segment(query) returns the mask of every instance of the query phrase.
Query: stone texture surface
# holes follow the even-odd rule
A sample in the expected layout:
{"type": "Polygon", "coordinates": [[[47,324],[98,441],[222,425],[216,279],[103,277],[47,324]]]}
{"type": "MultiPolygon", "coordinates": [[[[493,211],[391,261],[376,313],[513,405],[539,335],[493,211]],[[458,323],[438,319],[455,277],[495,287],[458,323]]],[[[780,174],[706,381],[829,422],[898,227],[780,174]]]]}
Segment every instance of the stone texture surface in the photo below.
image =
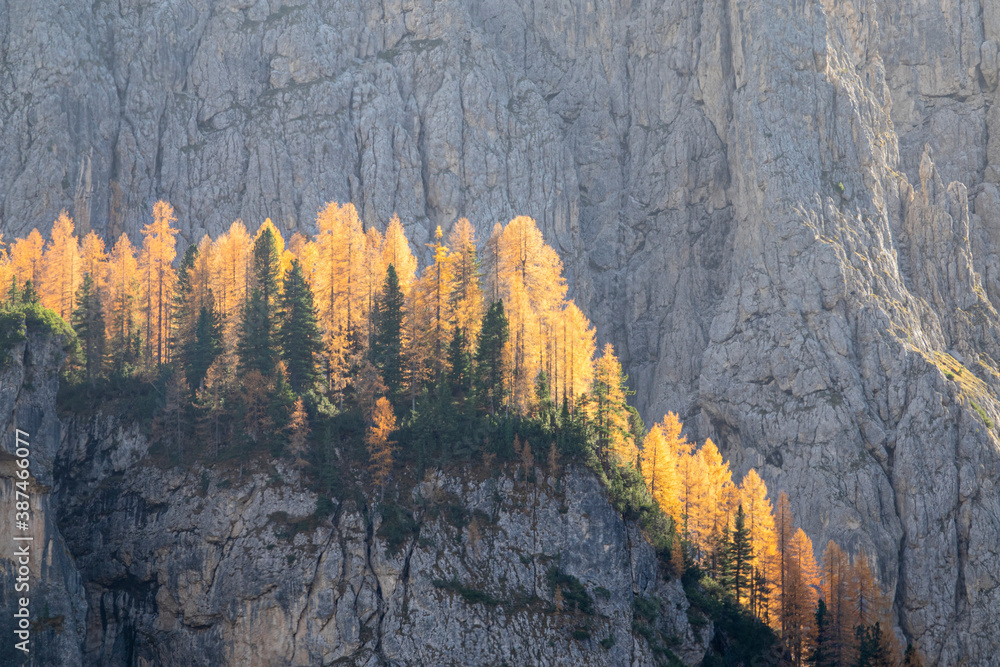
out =
{"type": "Polygon", "coordinates": [[[297,472],[282,465],[182,472],[126,463],[145,451],[145,438],[113,417],[68,425],[61,462],[59,496],[63,528],[87,592],[85,664],[285,665],[384,664],[657,665],[647,641],[632,633],[634,599],[659,599],[658,630],[687,665],[699,662],[712,636],[711,624],[696,634],[688,622],[688,602],[679,581],[662,578],[652,546],[610,506],[597,478],[573,467],[551,477],[538,468],[536,484],[518,481],[514,468],[492,476],[432,474],[415,487],[411,531],[385,531],[380,508],[346,501],[326,520],[309,522],[317,497],[301,490],[297,472]],[[577,578],[594,601],[594,614],[557,607],[546,576],[551,566],[577,578]],[[588,627],[591,639],[573,639],[572,631],[588,627]],[[299,532],[292,525],[305,518],[308,524],[299,532]],[[598,643],[613,637],[610,648],[598,643]]]}
{"type": "Polygon", "coordinates": [[[81,665],[85,630],[83,622],[87,606],[83,584],[57,524],[58,514],[52,494],[54,482],[53,468],[62,434],[62,427],[56,415],[55,398],[58,385],[58,371],[64,357],[61,338],[31,335],[28,341],[15,344],[5,359],[0,356],[0,509],[3,519],[0,543],[0,647],[0,660],[5,664],[43,665],[81,665]],[[15,492],[25,493],[25,488],[15,486],[20,480],[16,454],[18,447],[15,432],[19,430],[27,434],[29,470],[32,479],[28,489],[29,531],[17,530],[15,523],[18,502],[26,501],[15,492]],[[27,598],[31,622],[28,655],[14,649],[16,621],[13,616],[19,609],[20,598],[27,598]],[[19,573],[24,545],[28,546],[28,580],[19,573]],[[31,540],[13,541],[12,536],[31,537],[31,540]],[[15,587],[28,584],[27,591],[15,587]]]}
{"type": "Polygon", "coordinates": [[[0,224],[7,235],[46,225],[67,206],[84,228],[136,232],[158,196],[176,204],[187,241],[241,218],[254,225],[267,215],[285,228],[310,231],[315,211],[325,199],[354,200],[367,224],[382,224],[397,210],[419,250],[432,228],[466,214],[483,231],[517,213],[533,215],[566,260],[574,293],[621,355],[646,420],[678,409],[695,436],[713,436],[740,472],[756,465],[773,490],[785,489],[818,548],[829,538],[873,553],[896,602],[898,631],[918,643],[932,664],[989,664],[1000,632],[998,466],[998,365],[996,308],[1000,294],[1000,55],[1000,8],[984,0],[813,0],[647,1],[595,3],[401,0],[340,2],[102,2],[68,11],[57,2],[0,3],[0,224]]]}

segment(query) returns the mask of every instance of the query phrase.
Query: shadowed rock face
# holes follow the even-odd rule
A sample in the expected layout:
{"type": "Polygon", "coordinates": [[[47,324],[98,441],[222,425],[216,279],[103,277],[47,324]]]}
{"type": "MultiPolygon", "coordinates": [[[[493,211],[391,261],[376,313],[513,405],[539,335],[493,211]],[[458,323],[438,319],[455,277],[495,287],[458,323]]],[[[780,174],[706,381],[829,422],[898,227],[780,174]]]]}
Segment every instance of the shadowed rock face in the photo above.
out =
{"type": "Polygon", "coordinates": [[[440,2],[267,3],[253,2],[113,4],[68,11],[53,2],[0,4],[0,224],[8,235],[47,225],[66,206],[83,229],[137,232],[160,196],[176,205],[187,242],[240,218],[255,225],[268,215],[283,229],[310,232],[316,211],[325,200],[353,201],[369,225],[399,213],[418,249],[435,226],[467,215],[482,233],[516,213],[533,215],[565,258],[575,294],[622,357],[647,421],[678,409],[696,437],[714,437],[740,473],[755,465],[773,490],[784,489],[818,549],[829,539],[875,554],[885,583],[895,590],[899,628],[932,662],[984,664],[1000,631],[1000,495],[993,486],[1000,468],[995,422],[1000,424],[997,311],[1000,300],[1000,109],[993,104],[1000,75],[1000,9],[996,3],[956,0],[937,2],[748,0],[616,3],[440,2]]]}

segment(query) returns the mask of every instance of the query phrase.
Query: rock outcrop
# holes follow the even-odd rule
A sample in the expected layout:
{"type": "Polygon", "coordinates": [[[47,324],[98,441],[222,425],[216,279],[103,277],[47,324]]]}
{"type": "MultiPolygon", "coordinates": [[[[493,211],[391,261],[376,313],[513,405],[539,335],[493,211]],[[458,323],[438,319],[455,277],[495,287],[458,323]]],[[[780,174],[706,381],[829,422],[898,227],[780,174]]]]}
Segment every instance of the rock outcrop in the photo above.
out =
{"type": "Polygon", "coordinates": [[[32,333],[27,340],[14,344],[9,352],[0,350],[0,510],[4,527],[0,545],[0,658],[6,664],[45,665],[82,665],[85,630],[83,623],[87,606],[83,585],[57,524],[58,514],[51,495],[54,484],[53,469],[62,435],[62,426],[56,414],[56,395],[59,380],[58,374],[64,355],[62,338],[32,333]],[[14,630],[21,628],[14,614],[20,611],[22,598],[27,599],[30,624],[26,655],[14,648],[24,637],[15,637],[14,630]],[[15,486],[20,481],[17,451],[27,449],[31,480],[26,489],[15,486]],[[28,530],[19,529],[16,524],[19,503],[28,503],[28,530]],[[19,569],[23,564],[28,568],[27,578],[19,569]],[[16,495],[17,490],[27,494],[28,499],[16,495]],[[21,431],[22,444],[18,444],[17,430],[21,431]],[[32,539],[14,541],[15,536],[32,539]],[[22,555],[26,546],[29,555],[22,555]]]}
{"type": "Polygon", "coordinates": [[[1000,287],[1000,8],[982,1],[758,0],[598,3],[584,9],[559,3],[408,0],[346,3],[239,1],[98,4],[67,12],[58,2],[7,2],[0,9],[0,222],[7,235],[46,223],[67,206],[82,228],[137,232],[157,196],[176,205],[188,242],[241,217],[253,224],[268,216],[284,228],[310,231],[314,213],[325,199],[352,200],[367,224],[381,224],[398,211],[418,249],[435,226],[465,214],[483,231],[516,213],[533,215],[565,258],[575,295],[621,355],[646,420],[679,409],[696,437],[714,437],[740,473],[756,465],[772,489],[784,489],[818,548],[829,538],[873,554],[896,602],[898,630],[936,664],[987,664],[1000,631],[998,474],[998,302],[1000,287]]]}
{"type": "Polygon", "coordinates": [[[16,559],[5,543],[0,554],[0,608],[3,612],[0,658],[6,665],[177,665],[462,664],[506,664],[657,665],[671,654],[690,665],[701,661],[713,636],[712,624],[690,606],[679,580],[665,577],[652,545],[612,507],[598,479],[582,468],[536,469],[530,482],[514,467],[483,472],[473,465],[429,474],[399,502],[371,502],[359,496],[317,514],[318,500],[292,466],[261,460],[212,467],[159,467],[141,425],[116,415],[56,418],[54,402],[62,353],[60,340],[37,334],[16,346],[0,377],[0,405],[4,410],[0,509],[14,517],[13,428],[27,430],[32,449],[31,653],[24,657],[12,646],[16,559]]]}

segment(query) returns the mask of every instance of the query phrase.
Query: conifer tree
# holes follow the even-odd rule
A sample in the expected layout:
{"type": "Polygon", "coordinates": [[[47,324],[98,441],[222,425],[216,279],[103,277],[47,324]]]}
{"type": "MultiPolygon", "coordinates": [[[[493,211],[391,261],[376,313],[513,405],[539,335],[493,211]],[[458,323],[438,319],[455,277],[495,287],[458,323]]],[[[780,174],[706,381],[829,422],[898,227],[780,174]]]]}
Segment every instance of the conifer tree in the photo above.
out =
{"type": "Polygon", "coordinates": [[[138,362],[140,351],[140,326],[136,310],[140,276],[133,246],[126,234],[122,234],[114,245],[109,258],[108,267],[107,300],[111,314],[107,337],[110,342],[112,370],[118,374],[126,373],[138,362]]]}
{"type": "Polygon", "coordinates": [[[490,306],[483,320],[476,351],[475,388],[479,404],[491,414],[496,414],[499,408],[506,404],[504,349],[509,338],[508,325],[502,301],[496,301],[490,306]]]}
{"type": "Polygon", "coordinates": [[[170,332],[170,310],[177,276],[171,265],[176,256],[176,235],[179,231],[171,226],[177,220],[172,206],[163,200],[155,202],[153,210],[153,222],[143,228],[144,241],[139,262],[142,279],[142,299],[145,324],[145,349],[147,363],[163,364],[167,359],[168,350],[167,345],[170,332]]]}
{"type": "Polygon", "coordinates": [[[741,505],[739,505],[736,512],[731,540],[731,553],[733,592],[737,603],[741,604],[751,588],[754,557],[749,529],[746,524],[746,516],[741,505]]]}
{"type": "Polygon", "coordinates": [[[43,267],[43,250],[45,243],[43,238],[37,229],[32,229],[28,236],[22,239],[18,238],[11,244],[10,255],[12,266],[18,281],[19,287],[23,287],[26,282],[30,280],[36,285],[42,277],[43,267]]]}
{"type": "Polygon", "coordinates": [[[301,392],[312,388],[320,378],[317,363],[322,351],[322,342],[311,292],[305,280],[301,266],[297,260],[293,260],[289,269],[285,276],[280,303],[280,321],[276,340],[280,343],[282,357],[287,366],[291,386],[294,391],[301,392]]]}
{"type": "Polygon", "coordinates": [[[94,280],[88,272],[84,277],[81,285],[77,292],[76,305],[71,322],[80,345],[84,363],[86,379],[92,385],[103,373],[105,350],[105,325],[103,311],[94,280]]]}
{"type": "Polygon", "coordinates": [[[453,332],[452,340],[449,344],[448,353],[449,381],[454,396],[460,395],[465,396],[471,388],[472,360],[466,340],[465,332],[461,327],[456,327],[453,332]]]}
{"type": "Polygon", "coordinates": [[[841,664],[850,664],[837,661],[827,605],[822,598],[818,600],[815,616],[815,628],[816,632],[815,645],[809,658],[807,664],[817,667],[835,667],[841,664]]]}
{"type": "Polygon", "coordinates": [[[771,588],[768,582],[774,581],[778,576],[778,559],[776,545],[775,522],[771,503],[767,496],[767,487],[755,470],[751,469],[744,477],[736,494],[746,513],[746,520],[755,559],[755,573],[750,591],[750,603],[751,609],[757,618],[763,620],[762,614],[772,606],[765,589],[771,588]],[[763,582],[763,587],[758,589],[758,582],[763,582]]]}
{"type": "Polygon", "coordinates": [[[254,370],[258,371],[264,380],[273,376],[277,362],[277,349],[274,338],[274,303],[277,292],[277,273],[279,266],[279,260],[273,234],[270,229],[265,228],[254,244],[250,296],[244,306],[238,349],[240,374],[245,375],[254,370]]]}
{"type": "Polygon", "coordinates": [[[108,257],[105,251],[105,241],[92,230],[81,241],[80,249],[82,262],[81,267],[82,274],[90,274],[94,282],[95,287],[99,293],[105,291],[107,282],[108,257]]]}
{"type": "Polygon", "coordinates": [[[220,315],[226,324],[227,340],[231,343],[236,337],[237,326],[247,294],[247,270],[249,265],[252,241],[242,220],[236,220],[230,226],[227,232],[218,238],[213,244],[213,253],[216,259],[212,266],[214,290],[220,315]]]}
{"type": "Polygon", "coordinates": [[[831,539],[824,550],[822,557],[822,575],[823,579],[822,594],[827,603],[827,632],[825,653],[832,657],[838,664],[852,664],[855,660],[855,642],[853,611],[854,607],[851,598],[851,571],[849,559],[840,547],[831,539]]]}
{"type": "Polygon", "coordinates": [[[396,427],[396,418],[391,405],[385,397],[380,397],[377,402],[372,415],[372,423],[366,432],[365,443],[368,449],[370,463],[369,467],[374,485],[378,487],[383,487],[391,471],[395,443],[388,438],[396,427]]]}
{"type": "Polygon", "coordinates": [[[472,356],[483,314],[483,296],[480,284],[480,269],[476,245],[474,229],[468,219],[462,217],[454,225],[448,236],[448,246],[452,252],[450,256],[453,287],[451,298],[451,308],[454,315],[454,325],[462,330],[468,354],[472,356]]]}
{"type": "Polygon", "coordinates": [[[402,355],[403,297],[394,265],[390,263],[387,268],[385,281],[380,294],[376,302],[375,331],[373,340],[372,357],[373,362],[380,372],[390,397],[397,397],[402,387],[404,363],[402,355]]]}
{"type": "Polygon", "coordinates": [[[221,319],[215,309],[209,304],[201,307],[193,334],[184,353],[186,380],[192,393],[197,392],[202,386],[208,372],[215,361],[223,352],[223,331],[221,319]]]}
{"type": "Polygon", "coordinates": [[[77,238],[74,234],[74,222],[63,209],[55,221],[42,264],[42,280],[35,286],[41,297],[42,304],[55,311],[65,320],[69,320],[74,309],[77,292],[82,276],[82,261],[77,238]]]}
{"type": "Polygon", "coordinates": [[[615,456],[623,464],[635,466],[637,462],[637,450],[632,437],[629,421],[629,412],[625,396],[629,393],[621,367],[614,353],[613,347],[608,342],[595,368],[592,389],[588,397],[587,413],[594,423],[597,439],[598,455],[607,466],[615,456]]]}
{"type": "MultiPolygon", "coordinates": [[[[656,423],[645,436],[641,453],[641,472],[652,497],[666,514],[672,518],[676,526],[681,526],[680,490],[677,475],[677,458],[673,448],[668,445],[663,424],[656,423]]],[[[665,422],[669,420],[669,415],[664,417],[665,422]]]]}

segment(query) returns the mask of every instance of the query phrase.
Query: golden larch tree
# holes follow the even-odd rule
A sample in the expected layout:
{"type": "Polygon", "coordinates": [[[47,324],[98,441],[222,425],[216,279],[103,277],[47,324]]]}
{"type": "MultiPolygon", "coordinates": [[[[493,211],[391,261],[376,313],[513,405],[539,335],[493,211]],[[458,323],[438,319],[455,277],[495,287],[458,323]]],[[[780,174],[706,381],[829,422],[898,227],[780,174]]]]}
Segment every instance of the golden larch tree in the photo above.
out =
{"type": "Polygon", "coordinates": [[[787,633],[783,638],[792,655],[793,663],[798,667],[803,664],[814,646],[814,617],[820,582],[818,568],[815,561],[812,542],[800,527],[794,533],[789,543],[786,559],[788,570],[785,577],[784,605],[782,611],[785,617],[787,633]]]}
{"type": "Polygon", "coordinates": [[[651,495],[665,513],[671,517],[677,526],[681,525],[681,513],[679,487],[677,475],[677,460],[674,451],[667,442],[663,423],[653,425],[644,438],[641,456],[641,471],[651,495]]]}
{"type": "Polygon", "coordinates": [[[392,468],[394,448],[395,443],[389,439],[391,434],[396,429],[396,418],[390,403],[385,397],[380,397],[376,403],[372,415],[372,423],[365,434],[365,441],[369,456],[369,467],[374,485],[381,488],[387,480],[392,468]]]}
{"type": "Polygon", "coordinates": [[[708,439],[694,456],[692,500],[689,504],[689,513],[687,525],[692,540],[702,554],[708,554],[724,529],[728,527],[730,518],[735,510],[733,505],[734,489],[728,464],[722,457],[712,440],[708,439]]]}
{"type": "Polygon", "coordinates": [[[68,321],[75,306],[76,291],[82,279],[82,261],[78,240],[74,233],[74,221],[64,209],[55,221],[43,259],[43,276],[37,288],[43,305],[55,311],[64,319],[68,321]]]}
{"type": "Polygon", "coordinates": [[[139,264],[142,280],[142,307],[145,324],[146,354],[147,362],[155,358],[157,365],[166,362],[167,344],[170,332],[170,309],[173,299],[177,275],[171,264],[176,256],[176,236],[179,231],[171,226],[177,220],[172,206],[161,199],[153,205],[153,222],[145,226],[142,231],[144,238],[139,264]]]}
{"type": "Polygon", "coordinates": [[[852,572],[849,556],[831,539],[824,550],[822,558],[822,596],[827,608],[828,635],[830,642],[828,650],[832,651],[836,664],[854,664],[856,657],[854,626],[854,613],[855,607],[852,600],[852,572]]]}
{"type": "Polygon", "coordinates": [[[752,468],[743,478],[738,491],[739,502],[743,507],[746,517],[746,525],[750,533],[750,539],[755,557],[755,575],[751,581],[751,610],[757,618],[763,621],[770,618],[770,612],[774,607],[773,602],[776,580],[780,578],[775,523],[772,505],[768,497],[766,484],[752,468]],[[762,577],[764,586],[760,587],[762,577]]]}
{"type": "Polygon", "coordinates": [[[434,243],[428,245],[432,251],[432,263],[426,268],[417,285],[417,289],[421,292],[421,300],[427,310],[426,325],[426,358],[430,361],[429,376],[437,381],[446,370],[445,364],[453,327],[452,299],[453,285],[452,265],[449,249],[444,245],[442,228],[438,226],[435,232],[434,243]]]}
{"type": "Polygon", "coordinates": [[[546,244],[533,219],[519,215],[508,223],[499,239],[499,293],[504,302],[508,319],[513,355],[513,403],[523,412],[527,412],[534,397],[535,381],[539,372],[547,367],[545,356],[548,347],[548,337],[556,335],[554,324],[556,310],[562,306],[567,290],[560,259],[553,249],[546,244]]]}
{"type": "Polygon", "coordinates": [[[778,608],[774,616],[775,624],[783,637],[788,635],[787,615],[785,611],[787,604],[787,596],[789,592],[787,588],[787,580],[792,563],[789,559],[791,541],[795,531],[794,522],[794,517],[787,494],[783,491],[779,493],[775,508],[776,545],[779,557],[779,566],[778,579],[774,582],[775,594],[778,604],[778,608]]]}
{"type": "Polygon", "coordinates": [[[386,229],[384,236],[382,256],[383,264],[382,271],[387,270],[388,265],[392,264],[396,271],[401,291],[404,295],[408,293],[415,280],[417,266],[417,262],[411,251],[409,243],[402,225],[397,215],[393,215],[386,229]]]}
{"type": "Polygon", "coordinates": [[[97,235],[94,231],[90,231],[81,241],[82,275],[90,274],[99,292],[103,293],[107,284],[108,256],[106,252],[104,239],[97,235]]]}
{"type": "Polygon", "coordinates": [[[110,317],[105,317],[107,337],[111,344],[111,348],[121,354],[131,346],[132,333],[137,330],[137,317],[136,313],[140,283],[140,276],[134,248],[128,236],[122,233],[109,254],[107,284],[104,302],[110,317]]]}
{"type": "Polygon", "coordinates": [[[33,229],[25,239],[16,239],[11,245],[10,254],[13,270],[17,278],[19,288],[23,286],[30,279],[37,292],[39,283],[42,276],[43,250],[45,243],[43,238],[37,229],[33,229]]]}
{"type": "Polygon", "coordinates": [[[377,300],[385,280],[387,267],[382,260],[382,253],[385,240],[376,227],[369,227],[365,232],[363,271],[363,289],[367,319],[365,323],[365,332],[367,343],[370,347],[374,331],[374,312],[377,300]]]}
{"type": "Polygon", "coordinates": [[[15,276],[13,264],[11,261],[6,248],[3,243],[3,235],[0,231],[0,302],[6,301],[9,297],[12,285],[14,284],[15,276]]]}
{"type": "Polygon", "coordinates": [[[472,353],[479,333],[484,307],[483,296],[480,284],[479,266],[474,229],[468,219],[462,217],[453,226],[448,237],[448,246],[452,252],[450,256],[452,283],[451,305],[454,316],[454,325],[462,331],[466,345],[466,352],[472,353]]]}
{"type": "Polygon", "coordinates": [[[235,344],[235,334],[242,306],[247,294],[248,269],[252,240],[242,220],[236,220],[230,226],[227,232],[216,239],[213,245],[213,290],[217,307],[225,323],[226,339],[229,346],[235,344]]]}
{"type": "Polygon", "coordinates": [[[562,372],[562,397],[570,406],[574,406],[578,396],[589,391],[593,380],[594,358],[596,351],[596,331],[586,317],[573,301],[569,301],[563,309],[562,324],[562,333],[563,339],[561,347],[563,359],[559,366],[562,372]]]}
{"type": "Polygon", "coordinates": [[[327,356],[326,364],[329,387],[338,394],[347,386],[352,344],[363,348],[365,344],[363,326],[367,319],[364,285],[365,237],[356,210],[352,204],[340,205],[331,201],[317,215],[317,260],[312,287],[327,356]]]}
{"type": "Polygon", "coordinates": [[[630,416],[627,405],[625,379],[611,343],[607,343],[595,366],[592,390],[588,397],[586,409],[589,418],[593,421],[597,436],[598,455],[606,461],[611,461],[615,456],[624,465],[636,466],[638,452],[630,430],[630,416]]]}

